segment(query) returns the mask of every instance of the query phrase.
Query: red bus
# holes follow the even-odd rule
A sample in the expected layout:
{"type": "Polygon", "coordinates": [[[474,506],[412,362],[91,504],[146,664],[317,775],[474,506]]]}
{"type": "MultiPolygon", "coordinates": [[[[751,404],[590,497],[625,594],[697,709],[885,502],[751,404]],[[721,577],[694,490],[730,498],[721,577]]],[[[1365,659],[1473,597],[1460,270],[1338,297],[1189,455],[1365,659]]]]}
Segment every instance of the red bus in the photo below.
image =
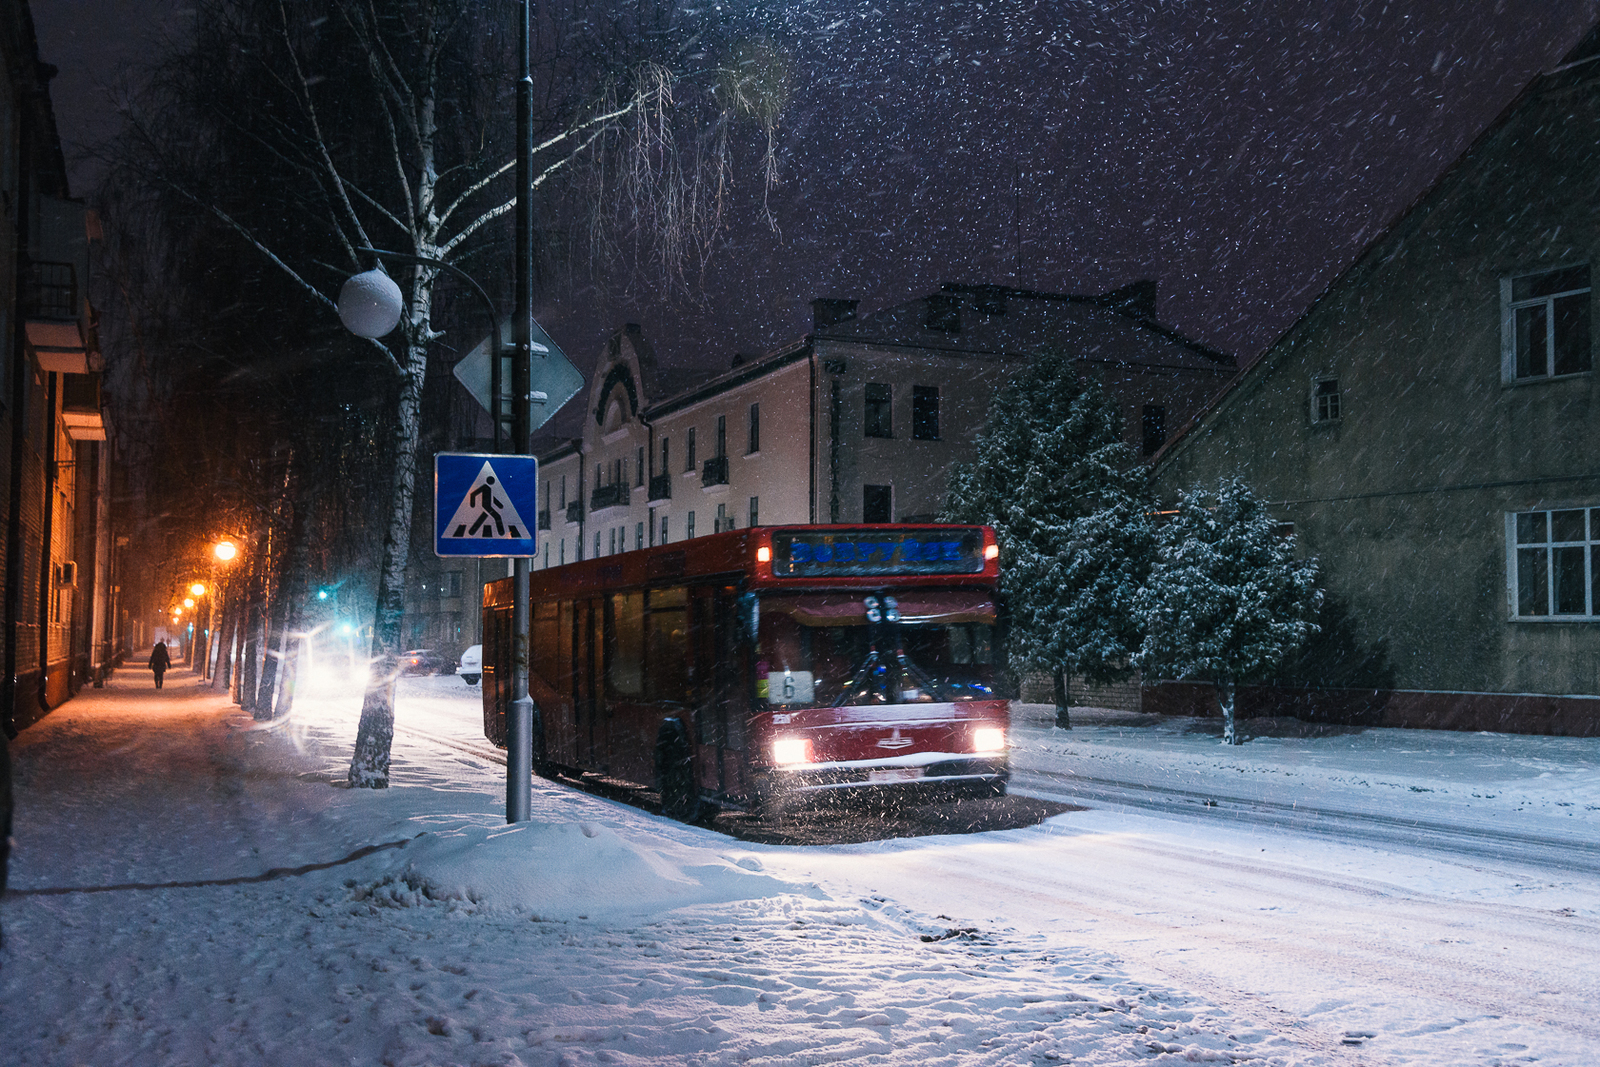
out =
{"type": "MultiPolygon", "coordinates": [[[[998,550],[993,530],[979,525],[759,526],[533,572],[531,603],[530,694],[535,702],[534,761],[539,773],[595,774],[659,789],[665,813],[687,821],[703,819],[723,807],[772,812],[813,801],[883,791],[1004,795],[1008,779],[1009,693],[998,621],[998,550]]],[[[483,691],[485,736],[502,746],[511,688],[512,582],[507,578],[484,589],[483,691]]]]}

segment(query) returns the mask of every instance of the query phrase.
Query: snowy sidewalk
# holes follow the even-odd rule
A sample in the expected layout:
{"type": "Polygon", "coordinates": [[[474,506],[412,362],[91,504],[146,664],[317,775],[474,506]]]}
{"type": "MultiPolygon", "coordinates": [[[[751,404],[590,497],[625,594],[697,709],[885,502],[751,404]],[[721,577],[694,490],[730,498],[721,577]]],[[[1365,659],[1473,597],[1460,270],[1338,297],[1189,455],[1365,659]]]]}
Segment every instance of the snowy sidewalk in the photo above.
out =
{"type": "MultiPolygon", "coordinates": [[[[1107,906],[1106,888],[1066,888],[1066,909],[1028,890],[1026,907],[990,896],[917,906],[911,883],[892,884],[896,866],[945,862],[952,875],[972,873],[978,857],[1014,857],[1020,881],[1092,874],[1137,836],[1066,816],[1033,830],[822,849],[751,846],[563,787],[535,783],[533,822],[505,827],[503,768],[465,753],[397,738],[392,788],[373,792],[342,787],[360,697],[303,698],[291,724],[259,725],[180,668],[158,694],[144,672],[126,671],[106,690],[85,690],[14,743],[19,807],[11,892],[0,905],[0,1044],[6,1064],[528,1064],[1120,1064],[1147,1063],[1372,1064],[1399,1062],[1262,1001],[1154,977],[1096,931],[1107,906]],[[1004,915],[1044,904],[1047,918],[1031,925],[1004,915]],[[852,871],[883,891],[852,889],[852,871]]],[[[1078,747],[1133,765],[1141,750],[1158,766],[1196,759],[1180,724],[1127,724],[1154,743],[1132,744],[1110,723],[1056,736],[1019,708],[1019,759],[1066,759],[1078,747]]],[[[400,714],[438,692],[471,713],[471,696],[425,679],[402,691],[400,714]]],[[[914,886],[940,900],[937,883],[920,876],[914,886]]]]}

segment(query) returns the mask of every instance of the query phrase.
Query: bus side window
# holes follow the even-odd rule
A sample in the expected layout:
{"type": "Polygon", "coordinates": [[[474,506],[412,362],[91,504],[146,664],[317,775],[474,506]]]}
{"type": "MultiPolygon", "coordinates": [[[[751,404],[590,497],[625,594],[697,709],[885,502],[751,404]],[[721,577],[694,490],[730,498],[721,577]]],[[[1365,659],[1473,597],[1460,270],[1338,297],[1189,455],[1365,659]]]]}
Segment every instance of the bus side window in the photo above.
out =
{"type": "Polygon", "coordinates": [[[557,605],[553,602],[541,602],[533,605],[532,648],[532,670],[549,686],[559,692],[563,689],[558,679],[563,673],[558,666],[557,605]]]}
{"type": "Polygon", "coordinates": [[[644,695],[644,595],[639,592],[612,595],[608,604],[609,638],[606,661],[607,694],[635,698],[644,695]]]}
{"type": "Polygon", "coordinates": [[[649,666],[647,696],[649,700],[686,704],[690,703],[688,626],[686,616],[686,589],[678,588],[652,590],[649,594],[649,609],[646,618],[646,655],[649,666]]]}

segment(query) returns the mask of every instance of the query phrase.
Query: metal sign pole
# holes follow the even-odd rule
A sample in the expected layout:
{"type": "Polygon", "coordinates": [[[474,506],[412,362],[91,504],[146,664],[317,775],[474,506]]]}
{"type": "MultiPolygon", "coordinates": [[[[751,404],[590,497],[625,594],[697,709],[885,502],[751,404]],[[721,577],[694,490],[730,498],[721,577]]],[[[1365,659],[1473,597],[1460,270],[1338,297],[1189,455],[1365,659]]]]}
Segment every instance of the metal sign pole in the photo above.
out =
{"type": "MultiPolygon", "coordinates": [[[[533,181],[531,157],[531,36],[532,0],[522,0],[519,39],[520,76],[517,88],[517,139],[513,339],[515,350],[511,376],[512,436],[507,450],[518,455],[526,452],[531,432],[531,383],[530,378],[532,302],[532,211],[533,181]]],[[[528,822],[531,812],[533,703],[529,695],[530,581],[531,558],[519,555],[513,564],[513,663],[512,696],[507,718],[507,823],[528,822]]]]}

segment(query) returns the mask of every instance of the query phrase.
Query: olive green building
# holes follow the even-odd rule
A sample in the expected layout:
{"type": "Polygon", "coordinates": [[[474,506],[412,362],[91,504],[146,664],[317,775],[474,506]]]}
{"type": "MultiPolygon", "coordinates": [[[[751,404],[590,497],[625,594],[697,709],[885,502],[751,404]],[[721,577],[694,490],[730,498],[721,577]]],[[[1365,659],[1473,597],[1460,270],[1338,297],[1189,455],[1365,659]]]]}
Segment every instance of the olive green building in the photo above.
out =
{"type": "MultiPolygon", "coordinates": [[[[1430,190],[1368,248],[1292,328],[1157,457],[1156,482],[1169,500],[1184,486],[1240,475],[1295,532],[1302,552],[1320,559],[1332,608],[1320,646],[1286,671],[1282,687],[1253,693],[1257,713],[1294,711],[1387,724],[1593,735],[1600,727],[1600,390],[1593,347],[1592,266],[1600,245],[1600,44],[1593,32],[1560,66],[1536,79],[1430,190]]],[[[1195,690],[1147,686],[1146,709],[1193,701],[1195,690]]]]}

